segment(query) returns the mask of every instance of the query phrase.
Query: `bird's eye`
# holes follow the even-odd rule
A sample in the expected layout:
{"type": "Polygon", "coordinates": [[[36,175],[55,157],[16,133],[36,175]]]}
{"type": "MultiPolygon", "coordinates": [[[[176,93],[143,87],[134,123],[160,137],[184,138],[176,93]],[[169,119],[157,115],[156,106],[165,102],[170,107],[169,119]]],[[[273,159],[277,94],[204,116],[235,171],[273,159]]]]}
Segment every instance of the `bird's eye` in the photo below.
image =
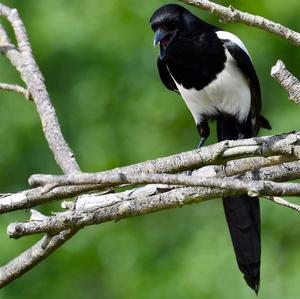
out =
{"type": "Polygon", "coordinates": [[[175,21],[171,21],[170,26],[170,27],[174,29],[175,28],[176,28],[177,23],[175,21]]]}

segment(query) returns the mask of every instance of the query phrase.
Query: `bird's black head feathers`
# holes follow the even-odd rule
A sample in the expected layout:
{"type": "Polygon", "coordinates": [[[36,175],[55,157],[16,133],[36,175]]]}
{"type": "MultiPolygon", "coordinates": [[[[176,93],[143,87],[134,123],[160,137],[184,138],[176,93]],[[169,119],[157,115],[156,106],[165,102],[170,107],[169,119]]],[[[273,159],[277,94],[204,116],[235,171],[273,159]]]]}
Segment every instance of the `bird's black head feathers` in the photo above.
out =
{"type": "Polygon", "coordinates": [[[156,10],[150,19],[150,23],[153,30],[161,26],[165,26],[170,29],[174,26],[178,27],[181,25],[184,14],[189,13],[185,8],[179,5],[175,4],[168,4],[163,6],[156,10]]]}
{"type": "Polygon", "coordinates": [[[154,43],[155,47],[160,42],[161,53],[161,57],[164,55],[165,51],[169,45],[179,38],[186,35],[192,35],[196,30],[198,34],[204,32],[211,31],[214,27],[207,23],[203,21],[183,7],[179,5],[175,4],[168,4],[163,6],[156,10],[150,19],[150,24],[152,28],[155,33],[154,43]]]}

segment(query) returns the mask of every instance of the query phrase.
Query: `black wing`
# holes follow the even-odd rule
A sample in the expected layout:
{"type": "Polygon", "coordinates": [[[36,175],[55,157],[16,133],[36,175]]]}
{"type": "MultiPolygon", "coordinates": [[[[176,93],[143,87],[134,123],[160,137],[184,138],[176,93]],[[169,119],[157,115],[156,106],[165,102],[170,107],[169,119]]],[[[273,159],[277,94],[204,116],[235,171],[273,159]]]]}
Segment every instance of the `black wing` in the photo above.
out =
{"type": "Polygon", "coordinates": [[[167,68],[167,66],[164,61],[161,60],[159,56],[157,60],[157,65],[161,81],[167,88],[178,93],[179,93],[178,89],[167,68]]]}
{"type": "Polygon", "coordinates": [[[259,117],[261,109],[261,93],[259,81],[257,75],[250,58],[246,52],[233,42],[229,40],[224,40],[223,42],[226,48],[235,60],[238,66],[244,74],[248,80],[251,93],[251,119],[254,136],[258,132],[259,128],[259,117]]]}
{"type": "Polygon", "coordinates": [[[241,70],[248,80],[251,93],[251,109],[250,116],[252,128],[253,135],[257,134],[260,127],[263,127],[267,129],[272,129],[268,121],[260,115],[261,107],[261,93],[259,81],[251,60],[248,54],[241,48],[231,40],[223,40],[224,45],[231,55],[235,60],[238,66],[241,70]]]}

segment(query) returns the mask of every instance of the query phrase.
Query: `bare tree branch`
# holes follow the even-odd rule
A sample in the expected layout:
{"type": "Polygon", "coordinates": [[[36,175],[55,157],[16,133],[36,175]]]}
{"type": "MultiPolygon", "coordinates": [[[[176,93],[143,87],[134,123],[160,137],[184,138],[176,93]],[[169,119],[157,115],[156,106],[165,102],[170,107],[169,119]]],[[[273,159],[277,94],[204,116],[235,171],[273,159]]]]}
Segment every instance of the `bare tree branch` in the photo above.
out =
{"type": "Polygon", "coordinates": [[[18,210],[28,209],[38,205],[56,200],[64,199],[68,198],[84,193],[97,190],[101,190],[104,188],[101,186],[86,185],[88,186],[78,186],[58,187],[50,189],[41,187],[37,188],[30,189],[18,192],[13,194],[9,194],[5,195],[0,198],[0,214],[6,213],[18,210]]]}
{"type": "MultiPolygon", "coordinates": [[[[298,152],[298,145],[299,133],[294,133],[268,137],[263,137],[245,140],[223,142],[209,146],[200,149],[140,163],[100,173],[101,174],[112,174],[120,172],[129,173],[172,173],[214,164],[226,162],[226,160],[249,155],[259,156],[260,155],[268,156],[283,153],[287,155],[278,160],[281,162],[298,159],[291,154],[298,152]],[[246,154],[242,151],[246,149],[246,154]]],[[[65,187],[39,188],[31,189],[7,196],[0,199],[0,214],[18,209],[30,208],[36,205],[53,200],[61,199],[71,197],[89,191],[103,189],[104,186],[79,186],[65,187]]],[[[214,166],[214,171],[218,173],[218,176],[228,176],[259,168],[265,166],[278,164],[276,156],[267,158],[257,157],[251,157],[246,160],[241,159],[227,162],[226,165],[214,166]],[[258,159],[261,159],[258,164],[258,159]]],[[[44,176],[33,176],[31,184],[44,183],[38,180],[44,176]]],[[[47,175],[45,182],[49,183],[47,175]]],[[[111,183],[105,187],[112,187],[111,183]]]]}
{"type": "MultiPolygon", "coordinates": [[[[59,213],[55,216],[50,217],[27,223],[16,223],[9,226],[8,231],[9,235],[16,238],[27,234],[45,232],[50,232],[53,234],[63,229],[74,227],[78,228],[87,225],[98,224],[107,221],[121,219],[142,214],[192,203],[188,200],[191,198],[200,198],[194,202],[198,202],[215,198],[219,196],[224,196],[245,193],[245,191],[254,196],[259,195],[266,195],[271,196],[280,195],[299,195],[299,184],[290,183],[278,184],[267,180],[278,181],[284,181],[288,179],[300,178],[300,161],[295,161],[262,168],[232,177],[232,179],[222,180],[215,178],[208,179],[198,175],[198,171],[194,172],[192,177],[181,175],[152,174],[148,182],[156,182],[185,184],[190,185],[205,184],[210,187],[189,188],[183,187],[177,188],[173,185],[151,185],[119,193],[99,195],[83,195],[78,198],[75,206],[71,203],[71,212],[59,213]],[[155,201],[149,205],[154,195],[159,197],[162,196],[166,201],[169,196],[179,198],[181,203],[172,201],[170,206],[163,202],[155,201]],[[111,214],[115,209],[119,210],[119,205],[126,206],[129,201],[130,213],[126,211],[121,216],[115,213],[111,214]],[[255,180],[253,181],[243,181],[241,180],[255,180]],[[176,189],[176,192],[170,192],[176,189]],[[171,177],[170,181],[167,177],[171,177]]],[[[135,177],[129,174],[130,179],[136,179],[135,183],[143,181],[145,182],[149,175],[140,175],[135,177]]],[[[70,207],[70,204],[64,204],[63,207],[70,207]]],[[[123,176],[120,183],[124,183],[123,176]]]]}
{"type": "Polygon", "coordinates": [[[62,245],[74,235],[78,231],[75,229],[73,230],[68,230],[64,231],[57,235],[52,237],[46,236],[44,237],[30,248],[25,251],[21,254],[0,268],[0,289],[31,269],[52,253],[62,245]]]}
{"type": "Polygon", "coordinates": [[[272,67],[271,74],[276,80],[284,89],[288,91],[288,95],[290,100],[294,101],[296,104],[300,105],[300,83],[298,79],[292,75],[281,60],[278,60],[275,66],[272,67]]]}
{"type": "MultiPolygon", "coordinates": [[[[217,165],[212,165],[201,168],[196,171],[197,175],[208,177],[216,176],[217,177],[227,177],[255,170],[256,175],[258,173],[257,169],[262,169],[261,176],[260,174],[261,179],[265,179],[264,172],[271,173],[282,173],[281,168],[285,167],[283,173],[288,173],[291,180],[300,176],[300,167],[299,163],[287,163],[295,160],[296,158],[292,156],[272,156],[267,158],[259,157],[252,157],[229,161],[225,164],[217,165]],[[264,168],[262,167],[273,166],[277,165],[276,167],[268,168],[264,168]]],[[[68,186],[48,188],[48,186],[25,190],[14,194],[9,194],[3,195],[0,199],[0,214],[22,209],[28,209],[40,204],[46,203],[50,201],[64,199],[68,198],[91,191],[98,191],[104,189],[104,185],[81,185],[79,186],[68,186]]],[[[102,174],[113,174],[118,172],[139,173],[132,170],[127,166],[116,170],[102,172],[102,174]]],[[[150,161],[146,161],[145,168],[140,167],[144,163],[139,163],[140,172],[144,172],[151,173],[147,165],[150,165],[150,161]]],[[[173,172],[170,166],[172,164],[166,161],[164,172],[173,172]]],[[[162,170],[163,165],[159,163],[159,169],[162,170]]],[[[105,188],[112,187],[112,184],[108,184],[105,188]]],[[[132,169],[136,169],[136,165],[131,165],[132,169]]],[[[153,160],[153,164],[156,164],[156,161],[161,159],[153,160]]],[[[153,171],[157,170],[154,166],[153,171]]],[[[174,156],[170,156],[171,160],[174,156]]],[[[181,153],[177,156],[180,157],[181,153]]]]}
{"type": "Polygon", "coordinates": [[[24,25],[18,14],[17,9],[12,9],[0,3],[0,15],[6,17],[13,29],[17,40],[19,50],[11,46],[11,42],[2,27],[0,31],[0,38],[1,42],[0,46],[2,51],[19,72],[29,91],[36,106],[41,119],[42,124],[45,136],[59,166],[67,173],[78,172],[79,168],[74,158],[74,156],[71,150],[63,138],[57,118],[44,83],[44,79],[34,59],[31,48],[24,25]]]}
{"type": "MultiPolygon", "coordinates": [[[[46,217],[40,219],[27,222],[20,222],[9,224],[7,231],[8,235],[12,238],[18,238],[22,236],[40,233],[44,233],[55,234],[68,228],[81,228],[87,225],[92,225],[114,220],[119,220],[125,218],[170,208],[175,208],[180,204],[181,206],[209,199],[216,198],[216,194],[242,194],[246,192],[252,196],[264,195],[273,196],[292,195],[290,196],[300,195],[300,184],[296,183],[276,183],[264,180],[256,181],[244,181],[237,179],[229,179],[207,178],[193,176],[165,174],[150,174],[130,175],[120,174],[105,177],[109,182],[130,183],[157,183],[177,185],[209,187],[211,189],[187,189],[192,190],[192,194],[186,192],[186,188],[176,189],[168,192],[168,199],[173,196],[180,200],[168,202],[168,204],[160,198],[167,193],[158,194],[159,200],[155,197],[151,196],[147,198],[143,196],[132,199],[132,194],[130,194],[130,199],[113,201],[109,200],[105,203],[105,199],[107,200],[108,196],[103,195],[100,209],[91,208],[84,211],[77,210],[58,213],[54,216],[46,217]],[[190,201],[191,195],[195,195],[192,202],[190,201]]],[[[118,194],[112,196],[119,198],[118,194]]]]}
{"type": "MultiPolygon", "coordinates": [[[[12,44],[4,28],[0,25],[0,47],[1,51],[9,60],[12,64],[19,72],[27,87],[28,91],[36,105],[42,124],[43,130],[48,143],[57,163],[65,173],[79,172],[79,167],[70,148],[63,138],[54,108],[51,103],[48,93],[44,84],[44,79],[34,59],[31,48],[24,25],[18,14],[17,9],[12,9],[0,3],[0,15],[5,17],[11,25],[14,31],[18,45],[18,49],[12,44]]],[[[49,238],[48,246],[40,246],[45,243],[43,239],[34,245],[29,249],[6,265],[0,268],[0,287],[15,279],[30,269],[41,261],[60,246],[71,237],[77,230],[63,232],[53,238],[49,238]]]]}
{"type": "Polygon", "coordinates": [[[300,33],[299,33],[279,24],[262,17],[243,12],[234,8],[230,5],[229,7],[225,7],[219,4],[206,0],[180,0],[180,1],[208,11],[213,14],[220,18],[223,22],[228,23],[234,22],[235,23],[243,23],[247,25],[259,28],[263,30],[274,34],[289,41],[298,46],[300,46],[300,33]]]}
{"type": "Polygon", "coordinates": [[[300,212],[300,205],[295,204],[288,201],[280,197],[272,196],[266,196],[264,197],[271,201],[281,206],[284,206],[292,209],[298,212],[300,212]]]}
{"type": "Polygon", "coordinates": [[[28,90],[18,85],[14,84],[0,83],[0,90],[8,91],[12,91],[20,94],[24,96],[27,100],[31,100],[30,94],[28,90]]]}
{"type": "Polygon", "coordinates": [[[101,197],[101,208],[96,208],[94,207],[83,211],[79,210],[64,212],[55,216],[50,217],[45,220],[29,222],[24,227],[22,223],[11,224],[8,230],[10,237],[19,237],[22,235],[35,232],[33,226],[38,230],[50,230],[57,234],[62,229],[66,229],[72,227],[80,228],[85,226],[112,220],[119,220],[125,218],[153,212],[164,209],[173,208],[195,202],[199,202],[210,196],[210,198],[216,198],[224,195],[225,194],[229,194],[227,190],[203,188],[200,190],[197,188],[190,187],[186,188],[174,189],[165,193],[162,187],[163,191],[156,195],[144,196],[140,193],[136,198],[134,192],[128,200],[122,200],[122,194],[119,198],[119,194],[112,194],[113,197],[106,197],[106,202],[101,197]],[[16,231],[19,231],[19,236],[16,235],[16,231]]]}
{"type": "MultiPolygon", "coordinates": [[[[218,143],[195,150],[163,158],[152,160],[121,168],[117,168],[111,171],[90,174],[92,176],[97,176],[98,174],[101,176],[114,172],[131,173],[153,173],[174,172],[178,172],[206,165],[217,164],[227,159],[231,159],[251,155],[262,156],[279,155],[277,154],[290,155],[299,158],[300,145],[298,145],[300,141],[300,133],[296,132],[294,133],[263,137],[257,137],[248,139],[231,141],[226,141],[218,143]]],[[[76,177],[88,177],[89,174],[71,174],[68,176],[63,176],[41,175],[37,174],[30,177],[29,182],[32,186],[37,186],[49,184],[57,184],[60,177],[65,182],[69,180],[74,183],[76,177]]],[[[83,180],[81,183],[77,180],[76,184],[85,184],[88,182],[83,180]]],[[[93,182],[89,181],[89,185],[93,182]]]]}
{"type": "Polygon", "coordinates": [[[233,176],[244,173],[248,171],[252,171],[266,167],[271,166],[282,164],[295,161],[297,158],[293,156],[271,156],[269,157],[253,157],[245,158],[234,160],[229,161],[222,165],[216,165],[204,167],[196,171],[199,172],[203,172],[204,175],[206,171],[207,173],[207,168],[211,168],[210,172],[211,172],[210,176],[227,177],[233,176]]]}
{"type": "Polygon", "coordinates": [[[210,178],[184,175],[162,174],[147,174],[143,173],[139,174],[128,174],[120,172],[115,174],[88,173],[60,176],[54,175],[52,176],[48,175],[49,181],[57,186],[80,185],[97,185],[105,187],[110,184],[116,186],[126,184],[164,184],[188,186],[199,186],[215,188],[228,188],[232,190],[240,190],[244,191],[253,190],[265,190],[264,182],[268,184],[275,192],[282,192],[288,195],[296,195],[299,191],[296,183],[291,190],[288,186],[284,185],[281,186],[266,181],[244,182],[240,181],[242,180],[210,178]]]}
{"type": "MultiPolygon", "coordinates": [[[[277,177],[279,181],[296,179],[300,177],[300,163],[296,162],[289,162],[289,158],[293,161],[296,158],[287,156],[283,158],[278,158],[278,156],[268,158],[254,157],[230,161],[223,165],[212,165],[201,168],[194,172],[197,175],[204,177],[218,177],[222,178],[227,176],[240,175],[236,178],[241,178],[242,174],[246,179],[275,180],[277,177]],[[251,163],[247,164],[249,160],[251,163]]],[[[22,191],[15,194],[8,194],[0,198],[0,213],[4,213],[21,209],[28,209],[40,204],[55,200],[64,199],[88,192],[101,190],[112,187],[114,184],[104,185],[87,185],[55,187],[51,184],[46,186],[22,191]]],[[[112,175],[121,172],[129,173],[151,173],[147,166],[151,165],[150,161],[146,161],[144,171],[141,167],[142,163],[138,164],[121,168],[114,170],[102,172],[101,174],[112,175]],[[138,165],[140,171],[134,172],[133,169],[136,169],[136,165],[138,165]]],[[[166,172],[171,171],[170,164],[166,159],[166,172]]],[[[162,164],[160,164],[159,169],[162,169],[162,164]]],[[[153,160],[154,164],[158,160],[153,160]]],[[[153,171],[157,170],[154,166],[153,171]]]]}

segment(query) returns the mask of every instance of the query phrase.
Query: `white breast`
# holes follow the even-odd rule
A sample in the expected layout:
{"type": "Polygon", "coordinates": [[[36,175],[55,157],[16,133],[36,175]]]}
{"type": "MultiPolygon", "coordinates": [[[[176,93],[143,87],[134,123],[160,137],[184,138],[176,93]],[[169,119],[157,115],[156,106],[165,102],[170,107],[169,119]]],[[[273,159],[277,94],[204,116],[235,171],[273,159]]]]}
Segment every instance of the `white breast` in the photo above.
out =
{"type": "Polygon", "coordinates": [[[235,61],[228,51],[226,49],[226,54],[227,58],[224,69],[218,74],[216,79],[211,82],[210,84],[201,90],[191,89],[187,89],[176,82],[174,78],[173,78],[180,93],[193,116],[196,122],[199,123],[204,115],[214,116],[218,114],[218,112],[223,112],[236,117],[241,122],[246,119],[250,111],[251,99],[251,94],[247,80],[238,67],[235,61]]]}

